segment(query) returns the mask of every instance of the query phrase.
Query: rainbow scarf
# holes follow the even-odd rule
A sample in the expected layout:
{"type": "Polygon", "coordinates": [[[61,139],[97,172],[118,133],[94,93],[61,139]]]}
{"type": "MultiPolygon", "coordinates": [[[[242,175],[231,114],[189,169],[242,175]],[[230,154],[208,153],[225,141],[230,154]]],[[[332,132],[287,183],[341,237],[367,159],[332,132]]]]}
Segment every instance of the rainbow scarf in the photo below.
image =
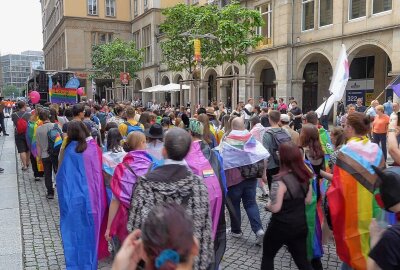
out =
{"type": "Polygon", "coordinates": [[[66,266],[67,269],[97,269],[98,260],[107,257],[109,254],[107,244],[104,235],[106,228],[108,216],[106,194],[102,171],[102,153],[95,140],[91,139],[87,141],[87,149],[82,153],[76,153],[75,149],[77,145],[77,141],[72,141],[66,147],[64,151],[64,156],[59,168],[56,178],[58,198],[60,211],[60,227],[64,251],[66,266]]]}
{"type": "Polygon", "coordinates": [[[333,174],[332,184],[327,193],[332,221],[333,231],[337,248],[337,253],[340,259],[354,269],[366,269],[368,254],[370,250],[370,244],[369,226],[372,219],[383,211],[378,205],[374,193],[374,187],[377,177],[371,166],[372,165],[383,168],[385,164],[382,151],[377,144],[372,143],[365,137],[350,139],[348,143],[340,149],[333,174]]]}
{"type": "Polygon", "coordinates": [[[34,122],[33,121],[29,121],[28,123],[26,135],[26,139],[28,147],[29,147],[30,151],[36,160],[37,166],[39,172],[43,172],[44,170],[43,164],[41,160],[38,156],[37,147],[37,142],[36,133],[37,129],[41,124],[42,126],[42,121],[38,120],[34,122]]]}
{"type": "Polygon", "coordinates": [[[223,160],[224,170],[252,164],[264,159],[268,159],[270,155],[263,145],[254,138],[254,136],[246,130],[242,131],[236,130],[232,130],[229,135],[224,138],[220,145],[218,150],[219,150],[223,160]]]}
{"type": "MultiPolygon", "coordinates": [[[[322,231],[321,226],[322,214],[321,203],[317,199],[318,179],[314,176],[311,180],[312,192],[312,200],[310,204],[306,204],[306,220],[308,229],[307,244],[307,256],[309,260],[316,258],[320,258],[323,256],[322,237],[322,231]]],[[[309,170],[315,175],[313,171],[311,163],[307,160],[304,160],[309,170]]]]}
{"type": "Polygon", "coordinates": [[[128,234],[127,228],[128,216],[128,209],[130,208],[131,198],[137,182],[137,178],[147,173],[153,162],[153,158],[144,150],[139,150],[135,151],[132,151],[126,154],[121,163],[116,166],[111,182],[111,190],[116,199],[120,200],[120,204],[110,229],[110,235],[116,235],[122,242],[128,234]],[[126,166],[126,165],[130,167],[135,174],[132,173],[126,166]]]}

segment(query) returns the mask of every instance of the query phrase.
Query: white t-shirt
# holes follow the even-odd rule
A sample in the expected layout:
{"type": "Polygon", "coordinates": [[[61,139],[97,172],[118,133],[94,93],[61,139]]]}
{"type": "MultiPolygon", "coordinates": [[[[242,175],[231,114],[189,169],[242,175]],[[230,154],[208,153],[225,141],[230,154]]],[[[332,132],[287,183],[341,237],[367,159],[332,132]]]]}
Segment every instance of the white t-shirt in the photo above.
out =
{"type": "MultiPolygon", "coordinates": [[[[253,106],[250,104],[246,104],[245,107],[245,108],[250,114],[253,110],[253,106]]],[[[244,119],[246,120],[250,119],[251,115],[249,115],[245,112],[247,111],[244,111],[244,119]]]]}

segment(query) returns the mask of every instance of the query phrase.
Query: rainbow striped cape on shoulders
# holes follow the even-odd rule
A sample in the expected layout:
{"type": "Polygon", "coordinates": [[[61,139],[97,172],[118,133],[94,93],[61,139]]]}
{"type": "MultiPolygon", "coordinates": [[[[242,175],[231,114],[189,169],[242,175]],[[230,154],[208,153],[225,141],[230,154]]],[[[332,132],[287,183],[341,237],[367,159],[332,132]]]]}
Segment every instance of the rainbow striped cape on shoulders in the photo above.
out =
{"type": "Polygon", "coordinates": [[[336,241],[337,253],[340,259],[354,269],[367,269],[367,260],[370,249],[370,242],[369,227],[371,220],[383,211],[378,205],[374,195],[377,176],[371,166],[372,165],[383,168],[385,164],[382,151],[377,144],[370,142],[366,137],[350,139],[348,143],[340,149],[334,169],[332,183],[327,193],[332,222],[334,236],[336,241]]]}

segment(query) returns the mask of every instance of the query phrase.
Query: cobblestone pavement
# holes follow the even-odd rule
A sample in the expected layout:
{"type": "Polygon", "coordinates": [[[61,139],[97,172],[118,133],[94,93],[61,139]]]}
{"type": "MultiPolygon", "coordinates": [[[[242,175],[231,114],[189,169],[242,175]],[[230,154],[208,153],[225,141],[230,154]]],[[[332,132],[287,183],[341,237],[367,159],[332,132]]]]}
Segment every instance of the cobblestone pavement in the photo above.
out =
{"type": "MultiPolygon", "coordinates": [[[[53,200],[47,200],[45,191],[44,180],[35,182],[31,172],[22,172],[19,165],[18,177],[22,228],[24,269],[65,269],[64,259],[59,227],[59,211],[57,197],[53,200]]],[[[228,242],[226,251],[221,269],[260,269],[260,264],[262,253],[262,248],[255,245],[255,236],[252,232],[246,214],[242,213],[243,222],[242,224],[244,233],[243,237],[238,239],[228,236],[228,242]]],[[[325,254],[322,260],[324,269],[334,270],[339,269],[339,264],[334,245],[325,246],[325,254]]],[[[282,248],[277,255],[275,261],[275,268],[284,270],[297,269],[286,248],[282,248]]],[[[269,219],[270,214],[263,210],[265,203],[260,200],[259,204],[262,221],[265,227],[269,219]]],[[[99,263],[99,269],[111,269],[111,259],[107,259],[99,263]]]]}

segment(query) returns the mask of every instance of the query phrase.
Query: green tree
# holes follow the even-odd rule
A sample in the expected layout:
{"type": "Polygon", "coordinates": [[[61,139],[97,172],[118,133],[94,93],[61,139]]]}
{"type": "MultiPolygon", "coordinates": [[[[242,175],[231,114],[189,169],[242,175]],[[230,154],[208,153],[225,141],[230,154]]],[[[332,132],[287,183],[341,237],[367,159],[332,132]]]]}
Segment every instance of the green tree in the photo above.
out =
{"type": "Polygon", "coordinates": [[[142,51],[137,49],[134,41],[127,42],[120,39],[116,39],[112,41],[113,42],[93,46],[92,51],[92,66],[94,73],[89,77],[94,78],[109,78],[114,79],[118,77],[120,73],[124,70],[124,61],[125,59],[125,68],[126,72],[129,72],[132,78],[135,76],[136,71],[140,69],[142,65],[143,59],[142,51]]]}
{"type": "Polygon", "coordinates": [[[14,85],[7,85],[3,88],[2,95],[4,97],[12,97],[14,93],[14,97],[16,97],[20,96],[20,89],[18,88],[14,85]]]}
{"type": "Polygon", "coordinates": [[[218,11],[218,20],[217,18],[218,25],[213,34],[218,38],[217,46],[215,47],[216,53],[216,60],[218,64],[221,64],[227,62],[232,64],[236,62],[240,64],[246,64],[248,60],[247,53],[249,48],[255,48],[262,40],[262,36],[256,35],[256,28],[262,26],[264,22],[259,12],[258,11],[241,6],[240,3],[235,1],[218,11]]]}
{"type": "MultiPolygon", "coordinates": [[[[196,64],[194,57],[194,38],[189,36],[184,36],[181,34],[186,33],[194,35],[203,35],[208,33],[212,33],[217,26],[217,19],[218,8],[213,5],[202,6],[194,5],[179,4],[175,6],[162,11],[165,17],[165,21],[159,26],[164,39],[161,43],[162,55],[162,62],[166,64],[170,70],[177,71],[185,70],[191,75],[196,64]]],[[[201,39],[202,52],[202,65],[207,66],[215,66],[215,51],[212,40],[205,39],[201,39]]]]}

